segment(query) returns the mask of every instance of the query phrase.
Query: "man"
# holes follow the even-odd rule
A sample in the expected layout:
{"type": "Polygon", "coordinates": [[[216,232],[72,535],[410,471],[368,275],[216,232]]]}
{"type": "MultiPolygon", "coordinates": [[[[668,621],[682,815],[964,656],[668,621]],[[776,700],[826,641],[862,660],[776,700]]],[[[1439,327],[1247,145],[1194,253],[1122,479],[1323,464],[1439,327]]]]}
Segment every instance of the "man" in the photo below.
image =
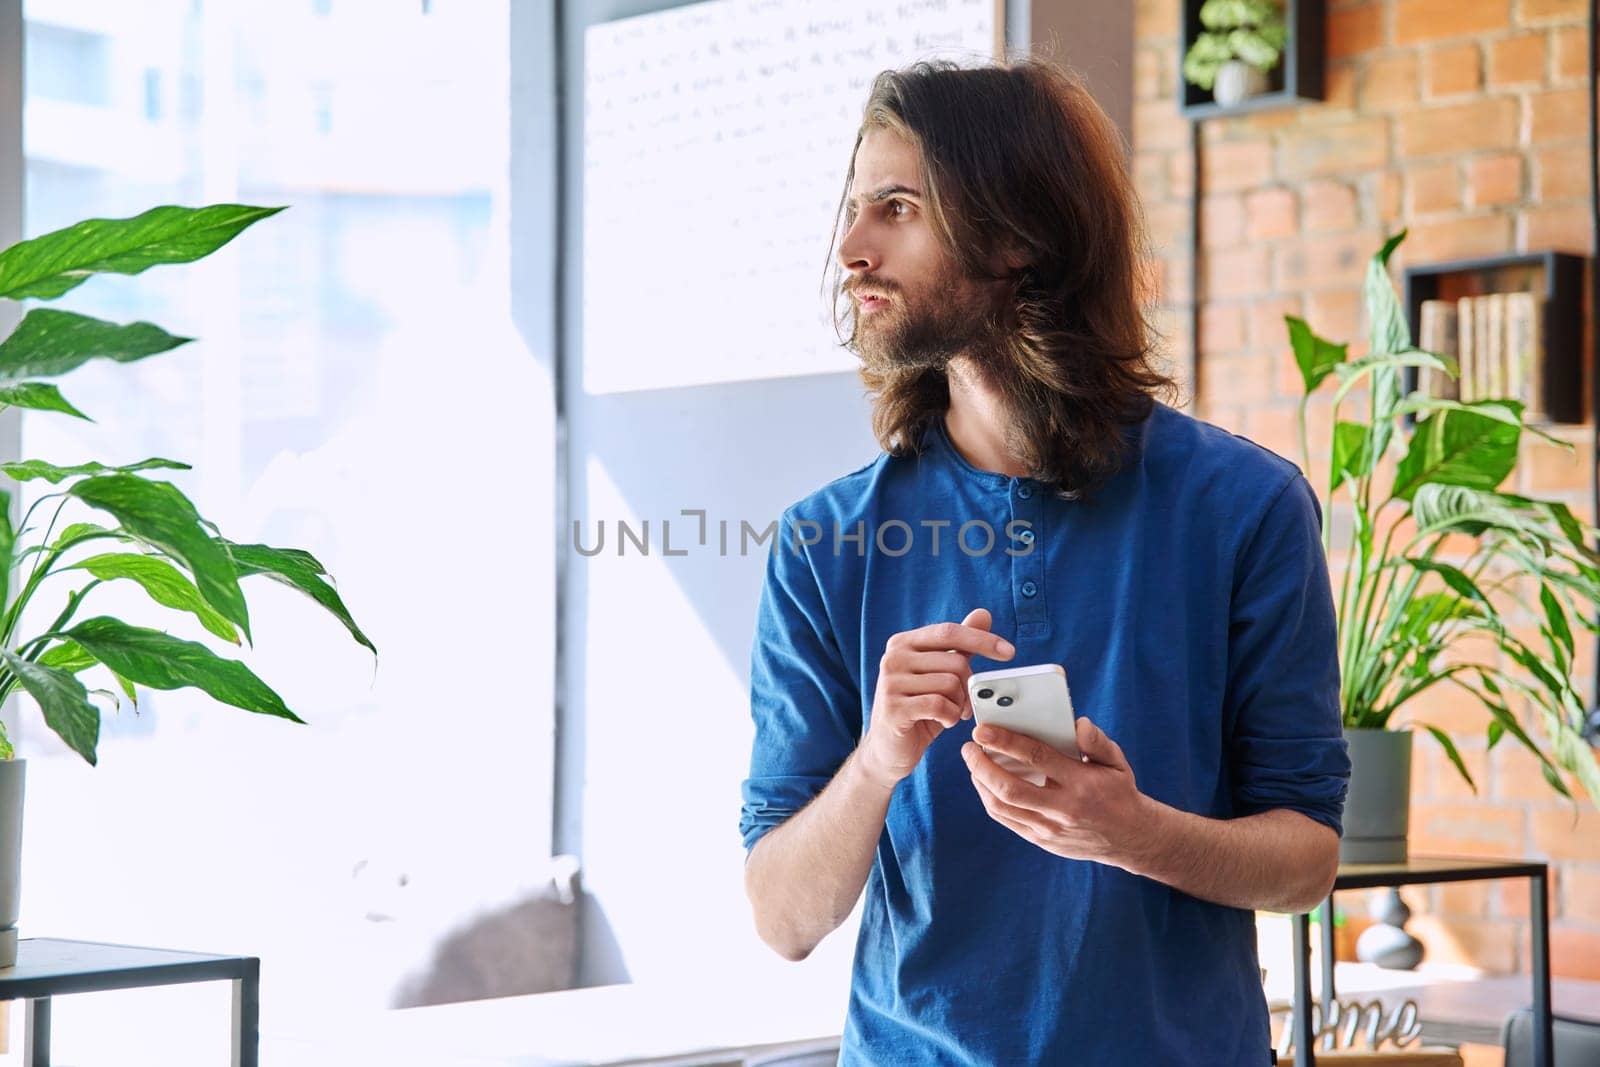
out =
{"type": "Polygon", "coordinates": [[[841,1064],[1267,1064],[1271,1060],[1252,909],[1294,912],[1312,908],[1333,884],[1348,763],[1341,731],[1335,621],[1316,498],[1295,464],[1156,400],[1172,383],[1155,370],[1139,297],[1140,225],[1117,131],[1074,76],[1037,59],[975,69],[929,62],[876,79],[847,181],[839,265],[883,455],[786,509],[768,565],[752,659],[753,756],[742,811],[747,890],[760,936],[786,959],[801,960],[849,915],[865,887],[841,1064]],[[964,681],[975,671],[1043,662],[1064,666],[1077,712],[1078,761],[1025,737],[973,724],[964,681]],[[1018,775],[1000,768],[989,752],[1019,760],[1018,775]]]}

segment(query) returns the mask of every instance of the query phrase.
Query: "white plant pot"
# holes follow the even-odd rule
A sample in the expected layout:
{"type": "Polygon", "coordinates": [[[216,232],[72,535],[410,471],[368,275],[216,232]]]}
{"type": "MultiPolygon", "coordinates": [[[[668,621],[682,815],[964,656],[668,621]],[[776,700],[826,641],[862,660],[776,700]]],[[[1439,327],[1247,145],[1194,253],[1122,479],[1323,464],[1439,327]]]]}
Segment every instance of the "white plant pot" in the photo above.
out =
{"type": "Polygon", "coordinates": [[[1233,106],[1245,99],[1265,92],[1268,87],[1267,74],[1239,60],[1228,60],[1218,69],[1213,89],[1213,96],[1218,105],[1233,106]]]}

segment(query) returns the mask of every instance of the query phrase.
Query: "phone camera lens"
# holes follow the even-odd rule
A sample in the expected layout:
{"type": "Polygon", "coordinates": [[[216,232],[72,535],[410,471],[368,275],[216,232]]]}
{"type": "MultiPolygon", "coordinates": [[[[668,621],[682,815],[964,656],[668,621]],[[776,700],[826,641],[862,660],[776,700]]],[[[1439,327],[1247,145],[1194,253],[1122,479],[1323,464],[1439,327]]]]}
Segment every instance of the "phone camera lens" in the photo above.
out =
{"type": "Polygon", "coordinates": [[[981,699],[988,699],[994,696],[994,691],[990,688],[985,687],[977,691],[977,696],[981,699]]]}
{"type": "Polygon", "coordinates": [[[1011,706],[1014,702],[1012,697],[1008,696],[1002,696],[997,699],[996,703],[1002,707],[1006,707],[1011,706]]]}

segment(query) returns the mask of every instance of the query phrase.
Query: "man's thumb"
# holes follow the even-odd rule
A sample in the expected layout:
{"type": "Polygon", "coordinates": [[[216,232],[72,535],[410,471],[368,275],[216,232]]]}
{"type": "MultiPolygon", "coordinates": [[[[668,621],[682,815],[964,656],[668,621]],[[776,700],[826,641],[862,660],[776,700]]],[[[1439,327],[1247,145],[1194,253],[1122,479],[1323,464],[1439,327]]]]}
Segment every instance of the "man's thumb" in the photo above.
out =
{"type": "Polygon", "coordinates": [[[1095,763],[1118,766],[1122,765],[1125,761],[1120,747],[1089,719],[1080,717],[1076,720],[1075,728],[1077,744],[1081,753],[1095,763]]]}
{"type": "Polygon", "coordinates": [[[991,615],[987,609],[981,608],[975,608],[963,619],[962,625],[990,631],[992,623],[991,615]]]}

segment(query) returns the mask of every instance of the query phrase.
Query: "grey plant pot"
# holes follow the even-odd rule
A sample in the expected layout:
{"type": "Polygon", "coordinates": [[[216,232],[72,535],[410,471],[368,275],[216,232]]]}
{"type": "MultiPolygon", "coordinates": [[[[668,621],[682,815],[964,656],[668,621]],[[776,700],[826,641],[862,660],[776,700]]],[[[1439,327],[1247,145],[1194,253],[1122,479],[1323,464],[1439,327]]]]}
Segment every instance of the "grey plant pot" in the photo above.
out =
{"type": "Polygon", "coordinates": [[[1228,60],[1218,68],[1213,88],[1213,99],[1221,106],[1232,106],[1248,98],[1265,92],[1269,84],[1266,74],[1258,69],[1240,60],[1228,60]]]}
{"type": "Polygon", "coordinates": [[[16,963],[18,934],[17,925],[20,913],[20,871],[26,762],[22,759],[0,760],[0,967],[11,967],[16,963]]]}
{"type": "Polygon", "coordinates": [[[1413,736],[1409,730],[1347,729],[1343,732],[1348,744],[1352,769],[1343,817],[1344,835],[1341,842],[1340,857],[1342,863],[1376,864],[1405,862],[1408,854],[1407,841],[1413,736]]]}

